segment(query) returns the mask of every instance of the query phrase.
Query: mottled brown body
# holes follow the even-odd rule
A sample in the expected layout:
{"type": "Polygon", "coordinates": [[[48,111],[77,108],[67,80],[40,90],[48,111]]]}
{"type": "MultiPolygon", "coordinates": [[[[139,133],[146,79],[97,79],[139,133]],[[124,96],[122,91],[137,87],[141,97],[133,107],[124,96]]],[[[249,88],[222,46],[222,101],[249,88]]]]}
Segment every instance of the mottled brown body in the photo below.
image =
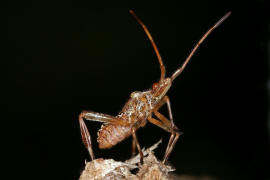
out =
{"type": "Polygon", "coordinates": [[[153,98],[150,92],[151,91],[139,92],[135,92],[131,93],[130,98],[117,117],[118,118],[123,120],[124,121],[129,123],[129,125],[125,126],[110,124],[106,124],[101,126],[101,128],[98,132],[98,136],[97,141],[99,144],[99,148],[104,149],[110,148],[123,140],[131,135],[132,133],[131,129],[134,127],[135,129],[136,130],[141,127],[145,126],[146,122],[147,122],[147,118],[151,112],[154,104],[153,98]]]}
{"type": "Polygon", "coordinates": [[[140,153],[141,163],[143,162],[143,155],[135,132],[139,128],[144,126],[148,121],[163,129],[171,134],[164,156],[163,163],[166,162],[178,139],[181,134],[175,124],[174,124],[169,97],[166,95],[176,77],[180,75],[195,52],[208,35],[226,19],[232,13],[228,12],[205,33],[192,50],[191,52],[182,65],[173,73],[171,77],[165,77],[166,72],[164,64],[157,47],[150,33],[144,24],[135,14],[131,9],[130,12],[136,19],[142,27],[147,35],[153,47],[160,65],[161,76],[159,81],[153,84],[151,89],[143,92],[138,91],[131,93],[130,98],[121,111],[117,116],[113,116],[105,114],[89,111],[83,111],[79,116],[79,120],[83,142],[88,150],[92,159],[95,159],[92,148],[91,137],[89,132],[83,120],[87,120],[103,122],[104,124],[98,132],[98,136],[97,140],[99,144],[99,148],[105,149],[106,148],[110,148],[131,135],[133,136],[132,153],[134,155],[137,147],[138,152],[140,153]],[[169,118],[161,114],[158,110],[166,103],[168,111],[169,118]],[[152,117],[153,113],[156,117],[152,117]]]}

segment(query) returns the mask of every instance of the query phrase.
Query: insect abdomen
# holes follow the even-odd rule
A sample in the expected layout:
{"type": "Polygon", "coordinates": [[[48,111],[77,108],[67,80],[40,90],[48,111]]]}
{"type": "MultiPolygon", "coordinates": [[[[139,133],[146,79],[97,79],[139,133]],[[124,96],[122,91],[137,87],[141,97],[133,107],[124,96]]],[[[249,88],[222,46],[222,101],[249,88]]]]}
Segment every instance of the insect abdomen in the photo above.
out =
{"type": "Polygon", "coordinates": [[[99,144],[99,148],[102,149],[106,149],[110,148],[120,142],[126,138],[131,135],[131,126],[126,126],[108,125],[104,125],[106,126],[102,126],[98,133],[98,136],[97,141],[99,144]]]}

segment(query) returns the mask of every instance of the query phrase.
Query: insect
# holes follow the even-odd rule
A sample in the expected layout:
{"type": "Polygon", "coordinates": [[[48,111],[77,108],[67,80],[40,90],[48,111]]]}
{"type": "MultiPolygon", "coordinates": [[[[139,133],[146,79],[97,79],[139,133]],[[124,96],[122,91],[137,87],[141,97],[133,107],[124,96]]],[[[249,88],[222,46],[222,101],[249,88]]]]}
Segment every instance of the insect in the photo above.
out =
{"type": "Polygon", "coordinates": [[[131,9],[130,12],[142,27],[150,41],[156,54],[160,67],[161,74],[159,82],[154,83],[150,89],[142,92],[137,91],[130,93],[130,98],[117,116],[108,115],[91,111],[82,111],[79,117],[79,121],[82,138],[84,145],[88,149],[91,159],[94,160],[95,158],[92,148],[91,137],[89,132],[85,124],[84,120],[96,121],[104,123],[98,132],[97,141],[100,149],[110,148],[130,136],[132,136],[132,154],[135,155],[136,147],[140,155],[140,162],[143,163],[143,154],[136,135],[136,130],[141,127],[145,126],[148,121],[170,133],[171,133],[162,163],[165,163],[172,151],[181,133],[174,123],[169,97],[166,94],[175,79],[180,75],[195,52],[208,35],[224,21],[232,12],[227,13],[208,30],[201,38],[194,47],[180,68],[179,68],[173,73],[171,77],[165,77],[165,67],[156,45],[149,31],[142,21],[136,15],[131,9]],[[168,109],[169,119],[159,112],[159,110],[165,103],[168,109]],[[152,117],[153,113],[157,118],[152,117]]]}

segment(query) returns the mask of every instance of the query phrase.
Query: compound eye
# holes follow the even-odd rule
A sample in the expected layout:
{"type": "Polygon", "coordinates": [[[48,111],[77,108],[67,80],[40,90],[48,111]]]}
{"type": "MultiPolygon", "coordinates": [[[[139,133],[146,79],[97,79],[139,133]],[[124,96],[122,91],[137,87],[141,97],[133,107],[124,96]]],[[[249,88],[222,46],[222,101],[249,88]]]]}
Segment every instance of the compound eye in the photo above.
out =
{"type": "Polygon", "coordinates": [[[158,83],[154,83],[152,86],[153,91],[154,90],[158,88],[159,86],[159,84],[158,83]]]}

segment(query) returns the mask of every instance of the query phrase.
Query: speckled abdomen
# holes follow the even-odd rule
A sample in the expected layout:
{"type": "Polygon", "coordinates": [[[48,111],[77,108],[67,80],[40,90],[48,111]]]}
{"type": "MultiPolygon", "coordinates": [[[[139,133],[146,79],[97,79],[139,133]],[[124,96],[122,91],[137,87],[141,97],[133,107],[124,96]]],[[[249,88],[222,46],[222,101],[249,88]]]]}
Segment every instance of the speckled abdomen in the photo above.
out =
{"type": "Polygon", "coordinates": [[[103,126],[102,126],[98,133],[98,136],[97,141],[99,144],[99,148],[102,149],[106,149],[110,148],[123,140],[131,135],[132,132],[131,129],[132,126],[128,126],[112,125],[105,125],[103,126]]]}

